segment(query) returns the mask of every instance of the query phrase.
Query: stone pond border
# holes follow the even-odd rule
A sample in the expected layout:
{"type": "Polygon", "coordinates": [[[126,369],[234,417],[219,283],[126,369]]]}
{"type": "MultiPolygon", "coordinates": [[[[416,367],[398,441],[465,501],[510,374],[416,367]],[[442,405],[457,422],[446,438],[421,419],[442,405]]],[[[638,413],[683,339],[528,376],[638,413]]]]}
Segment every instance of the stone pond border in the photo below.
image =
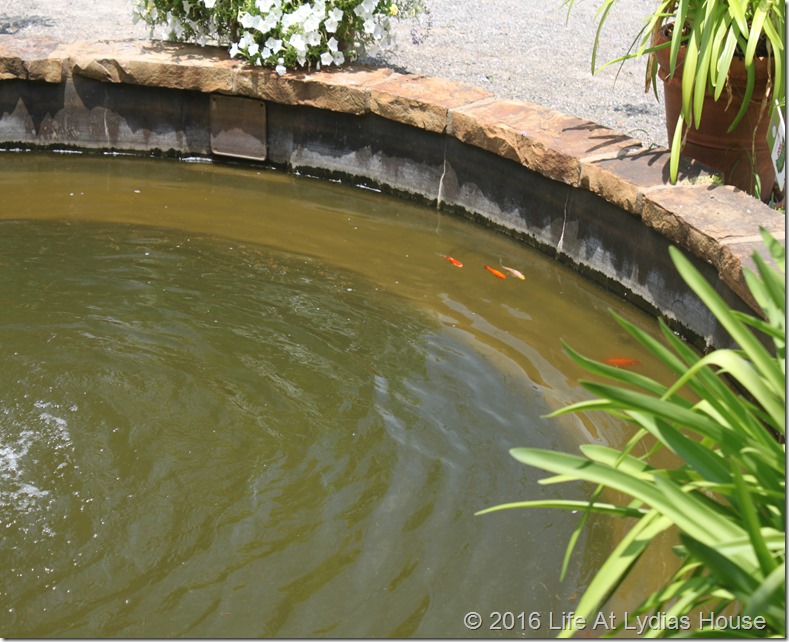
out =
{"type": "Polygon", "coordinates": [[[685,251],[731,305],[743,309],[755,306],[745,286],[741,268],[752,267],[751,253],[764,250],[759,234],[760,225],[784,241],[785,217],[744,193],[716,182],[713,170],[683,159],[678,185],[668,184],[668,149],[643,147],[639,141],[591,122],[527,102],[499,99],[480,88],[451,81],[362,66],[280,76],[274,72],[230,59],[225,49],[139,40],[60,43],[52,39],[0,36],[0,149],[79,149],[225,157],[259,162],[300,173],[346,180],[424,202],[497,228],[541,249],[675,324],[703,344],[728,344],[721,329],[675,273],[665,248],[673,243],[685,251]]]}

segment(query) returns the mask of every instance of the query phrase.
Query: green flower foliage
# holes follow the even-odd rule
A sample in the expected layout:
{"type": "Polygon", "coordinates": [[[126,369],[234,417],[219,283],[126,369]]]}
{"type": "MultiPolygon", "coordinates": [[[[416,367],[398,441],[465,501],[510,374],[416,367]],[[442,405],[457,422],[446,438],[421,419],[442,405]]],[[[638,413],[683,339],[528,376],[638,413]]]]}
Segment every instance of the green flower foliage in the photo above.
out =
{"type": "MultiPolygon", "coordinates": [[[[598,485],[589,502],[555,501],[525,501],[493,507],[480,513],[516,507],[559,508],[582,511],[583,515],[565,555],[565,570],[576,539],[591,512],[636,520],[587,588],[577,608],[577,615],[590,621],[661,532],[676,529],[678,568],[657,590],[646,596],[635,614],[660,614],[647,636],[666,637],[671,635],[786,637],[785,560],[786,530],[785,377],[785,247],[763,230],[763,238],[777,267],[770,266],[758,253],[753,256],[758,274],[745,270],[746,284],[764,314],[761,318],[730,309],[679,250],[671,247],[671,256],[680,274],[732,337],[738,349],[719,349],[701,357],[661,322],[663,343],[617,316],[624,329],[673,371],[683,373],[670,388],[637,373],[594,362],[565,346],[571,358],[589,372],[611,382],[581,382],[597,398],[569,406],[551,415],[600,410],[624,419],[635,427],[634,435],[622,450],[595,445],[580,446],[581,456],[528,448],[512,449],[511,454],[519,461],[556,474],[541,484],[583,480],[598,485]],[[663,448],[672,451],[677,466],[661,469],[650,463],[652,453],[663,448]],[[600,501],[603,488],[613,489],[633,499],[622,506],[600,501]],[[733,614],[741,619],[712,622],[697,615],[711,612],[733,614]],[[632,453],[646,439],[657,444],[640,457],[632,453]],[[666,623],[694,623],[692,630],[676,629],[666,623]],[[734,630],[745,621],[753,625],[745,630],[734,630]]],[[[573,634],[571,627],[560,634],[567,637],[573,634]]]]}

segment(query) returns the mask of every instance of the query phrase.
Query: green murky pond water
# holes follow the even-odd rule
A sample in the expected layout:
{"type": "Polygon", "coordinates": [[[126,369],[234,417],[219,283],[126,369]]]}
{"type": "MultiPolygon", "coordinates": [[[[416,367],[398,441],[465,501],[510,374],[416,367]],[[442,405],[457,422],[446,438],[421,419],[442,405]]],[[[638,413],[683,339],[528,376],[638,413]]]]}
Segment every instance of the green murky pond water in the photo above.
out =
{"type": "Polygon", "coordinates": [[[547,636],[548,629],[490,630],[492,612],[556,614],[572,609],[610,543],[609,525],[598,523],[583,538],[567,579],[560,584],[557,572],[576,517],[549,511],[510,511],[476,518],[473,512],[500,502],[556,495],[558,487],[536,485],[543,473],[520,466],[507,452],[518,445],[573,450],[579,442],[621,443],[628,431],[607,417],[542,418],[550,410],[583,397],[578,371],[561,351],[560,338],[596,358],[622,356],[648,361],[606,313],[609,307],[646,324],[639,313],[556,263],[487,229],[368,191],[250,168],[133,159],[7,154],[0,157],[0,560],[0,631],[4,636],[151,637],[344,636],[547,636]],[[513,266],[527,278],[497,279],[482,267],[513,266]],[[469,632],[462,619],[471,610],[484,615],[483,627],[469,632]],[[463,261],[456,268],[443,255],[463,261]]]}

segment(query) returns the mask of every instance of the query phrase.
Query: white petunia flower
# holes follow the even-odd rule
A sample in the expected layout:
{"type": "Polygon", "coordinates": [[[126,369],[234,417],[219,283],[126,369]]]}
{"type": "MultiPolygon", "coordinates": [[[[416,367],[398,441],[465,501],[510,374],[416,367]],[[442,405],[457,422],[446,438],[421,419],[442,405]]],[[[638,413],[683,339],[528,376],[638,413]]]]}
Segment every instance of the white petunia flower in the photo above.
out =
{"type": "Polygon", "coordinates": [[[239,23],[246,29],[252,28],[253,25],[256,24],[256,17],[251,14],[245,12],[239,15],[239,23]]]}
{"type": "Polygon", "coordinates": [[[289,13],[284,13],[281,20],[283,31],[288,31],[296,22],[294,15],[289,13]]]}
{"type": "Polygon", "coordinates": [[[272,54],[276,54],[280,52],[282,48],[282,44],[283,44],[281,39],[276,39],[270,36],[266,42],[265,41],[265,46],[271,50],[272,54]]]}
{"type": "Polygon", "coordinates": [[[316,30],[305,34],[305,38],[307,45],[313,47],[317,46],[321,44],[321,34],[316,30]]]}
{"type": "Polygon", "coordinates": [[[324,26],[328,34],[329,33],[335,33],[339,23],[343,16],[343,11],[336,8],[332,8],[328,13],[328,18],[324,21],[324,26]]]}
{"type": "Polygon", "coordinates": [[[249,57],[253,57],[257,55],[259,51],[259,47],[258,43],[253,41],[252,43],[248,45],[247,49],[247,53],[249,57]]]}
{"type": "Polygon", "coordinates": [[[327,42],[327,46],[328,46],[330,52],[335,53],[338,51],[338,46],[339,44],[335,37],[332,36],[327,42]]]}
{"type": "Polygon", "coordinates": [[[377,4],[377,0],[364,0],[354,8],[354,13],[358,16],[364,20],[368,20],[372,17],[377,4]]]}
{"type": "Polygon", "coordinates": [[[294,48],[299,55],[306,53],[307,48],[307,44],[305,40],[303,35],[299,33],[294,33],[290,38],[288,42],[290,46],[294,48]]]}
{"type": "Polygon", "coordinates": [[[240,52],[240,50],[238,44],[239,43],[233,42],[230,47],[229,52],[230,57],[233,58],[237,56],[240,52]]]}
{"type": "Polygon", "coordinates": [[[281,20],[285,32],[295,25],[300,25],[304,23],[304,21],[308,19],[310,15],[311,9],[310,5],[302,5],[297,9],[291,13],[284,13],[281,20]]]}
{"type": "Polygon", "coordinates": [[[334,53],[334,64],[338,66],[343,64],[345,62],[345,58],[343,52],[341,51],[337,51],[339,52],[334,53]]]}
{"type": "Polygon", "coordinates": [[[284,58],[280,57],[278,60],[278,64],[275,68],[276,73],[281,76],[285,74],[286,72],[286,68],[284,65],[284,58]]]}
{"type": "Polygon", "coordinates": [[[265,33],[264,29],[266,28],[265,21],[259,16],[255,16],[255,19],[252,23],[252,29],[265,33]]]}
{"type": "Polygon", "coordinates": [[[322,17],[316,14],[312,14],[303,22],[304,31],[307,32],[316,31],[319,29],[322,17]]]}
{"type": "Polygon", "coordinates": [[[280,0],[256,0],[255,5],[262,13],[267,13],[273,8],[280,8],[280,0]]]}
{"type": "Polygon", "coordinates": [[[281,14],[277,14],[276,12],[272,12],[267,15],[265,19],[262,20],[261,26],[259,30],[264,33],[267,33],[275,29],[280,20],[281,14]]]}
{"type": "Polygon", "coordinates": [[[313,3],[313,11],[314,15],[318,15],[322,19],[326,16],[326,4],[325,0],[315,0],[313,3]]]}
{"type": "Polygon", "coordinates": [[[184,32],[182,24],[180,20],[169,11],[167,14],[167,27],[170,33],[171,33],[178,39],[182,38],[184,32]]]}
{"type": "Polygon", "coordinates": [[[202,0],[205,7],[209,9],[213,9],[215,7],[216,1],[217,0],[202,0]]]}
{"type": "Polygon", "coordinates": [[[380,42],[382,46],[387,46],[389,43],[389,27],[377,22],[374,29],[373,34],[374,39],[380,42]]]}
{"type": "Polygon", "coordinates": [[[328,66],[332,64],[334,60],[334,58],[331,52],[323,52],[325,53],[321,54],[320,60],[323,65],[328,66]]]}
{"type": "Polygon", "coordinates": [[[240,41],[239,46],[243,49],[248,49],[254,42],[254,36],[249,32],[244,32],[240,41]]]}

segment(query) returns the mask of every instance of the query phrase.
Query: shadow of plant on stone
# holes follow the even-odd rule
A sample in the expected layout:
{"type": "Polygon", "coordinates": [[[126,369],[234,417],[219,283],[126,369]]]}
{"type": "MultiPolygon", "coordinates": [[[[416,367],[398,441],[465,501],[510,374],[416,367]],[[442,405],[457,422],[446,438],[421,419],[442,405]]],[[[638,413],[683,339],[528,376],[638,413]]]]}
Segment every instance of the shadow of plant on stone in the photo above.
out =
{"type": "Polygon", "coordinates": [[[0,16],[0,35],[14,35],[26,29],[34,27],[38,28],[45,27],[51,27],[55,25],[52,20],[43,16],[10,16],[4,14],[0,16]]]}

